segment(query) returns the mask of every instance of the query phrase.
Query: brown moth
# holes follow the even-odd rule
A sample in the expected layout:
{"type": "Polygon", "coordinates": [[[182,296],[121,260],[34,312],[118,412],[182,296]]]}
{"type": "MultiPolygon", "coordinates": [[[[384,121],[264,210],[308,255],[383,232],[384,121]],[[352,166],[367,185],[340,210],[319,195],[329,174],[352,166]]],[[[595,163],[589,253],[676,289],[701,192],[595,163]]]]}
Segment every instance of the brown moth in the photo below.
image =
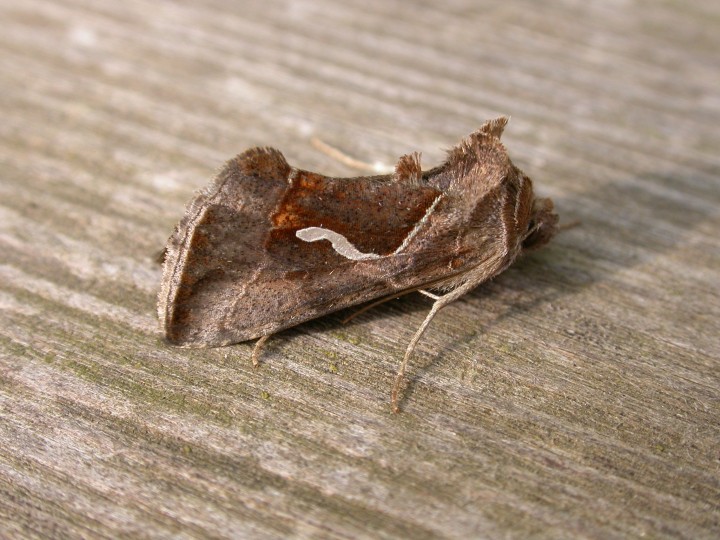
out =
{"type": "Polygon", "coordinates": [[[508,120],[502,117],[486,123],[450,151],[444,164],[422,172],[418,153],[401,156],[392,175],[336,179],[291,167],[280,152],[271,148],[253,148],[227,162],[212,184],[194,199],[167,244],[162,285],[158,305],[160,324],[169,343],[187,347],[216,347],[261,338],[253,355],[255,361],[261,343],[274,333],[328,313],[379,298],[394,298],[406,292],[419,291],[434,299],[432,307],[408,345],[392,391],[393,410],[398,411],[398,393],[410,355],[429,323],[440,309],[507,268],[523,252],[547,243],[559,228],[551,199],[535,198],[531,180],[511,162],[499,138],[508,120]]]}

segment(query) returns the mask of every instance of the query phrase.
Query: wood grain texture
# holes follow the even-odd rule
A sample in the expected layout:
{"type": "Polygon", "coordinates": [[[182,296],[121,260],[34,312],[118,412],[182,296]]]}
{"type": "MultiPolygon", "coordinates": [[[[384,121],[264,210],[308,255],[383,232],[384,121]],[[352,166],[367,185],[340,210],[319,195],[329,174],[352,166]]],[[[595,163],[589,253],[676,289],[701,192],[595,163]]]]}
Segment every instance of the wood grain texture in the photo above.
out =
{"type": "Polygon", "coordinates": [[[308,2],[198,0],[194,2],[26,0],[0,3],[0,388],[0,537],[173,538],[717,538],[720,534],[720,63],[720,9],[714,1],[510,2],[308,2]],[[415,295],[378,307],[344,326],[341,312],[285,332],[270,342],[260,370],[251,369],[248,344],[213,350],[183,350],[162,343],[154,310],[161,269],[152,261],[191,197],[226,159],[253,145],[275,145],[295,165],[336,176],[357,174],[310,145],[314,135],[360,159],[391,165],[403,153],[422,150],[424,165],[435,165],[458,139],[499,113],[513,116],[504,139],[514,161],[532,177],[540,194],[553,197],[562,219],[583,221],[500,277],[441,312],[418,347],[400,416],[391,415],[388,400],[393,373],[409,339],[429,307],[429,300],[415,295]]]}

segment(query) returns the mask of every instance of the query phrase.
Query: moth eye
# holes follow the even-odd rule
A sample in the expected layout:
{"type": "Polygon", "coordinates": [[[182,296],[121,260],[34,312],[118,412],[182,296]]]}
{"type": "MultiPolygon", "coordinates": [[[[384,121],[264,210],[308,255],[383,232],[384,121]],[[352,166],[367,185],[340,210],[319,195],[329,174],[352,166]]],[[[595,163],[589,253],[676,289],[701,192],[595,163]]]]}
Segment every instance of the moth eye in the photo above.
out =
{"type": "Polygon", "coordinates": [[[534,229],[536,224],[534,219],[531,219],[528,225],[528,232],[534,229]]]}

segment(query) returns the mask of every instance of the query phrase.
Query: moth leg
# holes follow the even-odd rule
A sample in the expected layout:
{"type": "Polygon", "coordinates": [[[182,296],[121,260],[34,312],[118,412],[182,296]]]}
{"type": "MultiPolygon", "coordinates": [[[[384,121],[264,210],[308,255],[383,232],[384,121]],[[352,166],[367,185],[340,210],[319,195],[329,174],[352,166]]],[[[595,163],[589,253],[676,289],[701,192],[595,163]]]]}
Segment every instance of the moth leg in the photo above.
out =
{"type": "Polygon", "coordinates": [[[399,412],[399,394],[409,360],[416,346],[427,327],[436,314],[444,307],[462,296],[477,284],[473,282],[467,282],[456,289],[446,294],[437,297],[425,319],[420,326],[411,340],[407,348],[403,359],[397,372],[391,395],[391,402],[394,414],[399,412]]]}
{"type": "Polygon", "coordinates": [[[436,301],[440,299],[441,297],[438,295],[433,294],[428,291],[424,290],[420,289],[422,290],[417,291],[424,295],[436,301]]]}
{"type": "Polygon", "coordinates": [[[272,334],[268,334],[259,338],[255,345],[251,356],[253,367],[257,368],[260,364],[259,357],[265,344],[272,334]]]}

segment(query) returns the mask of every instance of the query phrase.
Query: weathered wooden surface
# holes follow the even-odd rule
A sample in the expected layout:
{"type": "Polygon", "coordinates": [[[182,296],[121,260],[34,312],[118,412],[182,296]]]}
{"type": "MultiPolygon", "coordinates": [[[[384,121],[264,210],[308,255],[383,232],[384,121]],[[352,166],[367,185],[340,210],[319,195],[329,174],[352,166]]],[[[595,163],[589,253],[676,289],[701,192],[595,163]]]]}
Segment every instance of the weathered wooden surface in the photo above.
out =
{"type": "Polygon", "coordinates": [[[720,535],[720,139],[720,6],[715,1],[424,2],[298,2],[25,0],[0,2],[0,401],[0,537],[102,537],[527,538],[713,538],[720,535]],[[557,204],[563,219],[583,222],[503,275],[440,313],[419,346],[400,416],[391,415],[388,400],[394,369],[430,302],[419,295],[385,304],[343,327],[339,313],[285,332],[269,343],[261,370],[251,369],[248,344],[216,350],[181,350],[164,345],[157,330],[155,300],[161,271],[152,260],[193,195],[231,155],[258,144],[280,147],[292,164],[332,174],[356,174],[311,146],[313,134],[359,158],[389,164],[406,151],[422,150],[426,166],[439,162],[444,149],[497,113],[513,116],[505,138],[512,157],[557,204]]]}

